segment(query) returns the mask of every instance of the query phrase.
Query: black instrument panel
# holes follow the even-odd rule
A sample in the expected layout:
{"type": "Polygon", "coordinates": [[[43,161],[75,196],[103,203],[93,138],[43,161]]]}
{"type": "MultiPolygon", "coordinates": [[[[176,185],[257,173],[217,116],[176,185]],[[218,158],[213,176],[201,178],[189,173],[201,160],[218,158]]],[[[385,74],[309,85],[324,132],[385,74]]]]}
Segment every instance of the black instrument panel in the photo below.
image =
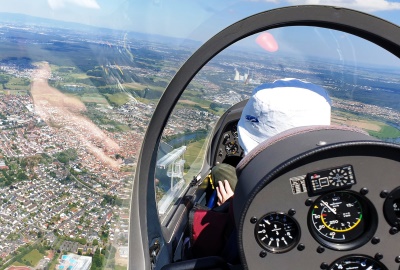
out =
{"type": "MultiPolygon", "coordinates": [[[[400,269],[400,175],[400,146],[380,148],[379,144],[372,146],[376,142],[369,142],[364,146],[356,147],[353,142],[339,150],[329,149],[325,152],[310,152],[310,157],[304,158],[294,157],[285,168],[278,160],[271,168],[280,168],[270,171],[265,161],[275,157],[285,143],[270,149],[268,154],[257,156],[239,172],[239,182],[247,180],[249,185],[247,189],[247,206],[243,206],[244,211],[239,221],[241,256],[245,258],[248,269],[306,269],[400,269]],[[266,226],[265,231],[259,230],[258,224],[263,224],[266,217],[272,214],[280,213],[275,227],[266,226]],[[292,224],[296,224],[296,240],[291,242],[287,241],[287,232],[291,233],[292,224]],[[280,237],[279,245],[286,239],[285,246],[275,251],[276,241],[276,236],[280,237]],[[311,184],[314,180],[323,183],[325,190],[311,184]],[[284,222],[282,217],[290,217],[290,222],[284,222]],[[258,166],[259,172],[253,169],[258,166]],[[290,230],[285,228],[290,224],[290,230]],[[274,172],[278,176],[271,176],[274,172]],[[279,229],[279,236],[275,233],[279,229]]],[[[235,199],[240,199],[243,194],[235,191],[235,199]]],[[[236,207],[240,209],[240,202],[236,207]]],[[[242,189],[247,187],[240,185],[242,189]]]]}
{"type": "Polygon", "coordinates": [[[238,138],[237,126],[238,120],[230,122],[223,128],[222,135],[219,140],[218,145],[218,149],[215,163],[226,163],[230,164],[234,166],[240,161],[244,154],[244,152],[239,143],[238,138]]]}
{"type": "MultiPolygon", "coordinates": [[[[400,254],[400,233],[397,234],[399,214],[397,204],[400,199],[400,181],[393,176],[389,176],[385,182],[373,180],[378,171],[385,171],[372,166],[383,162],[374,162],[375,158],[371,158],[368,162],[369,168],[354,160],[353,164],[358,183],[345,190],[329,191],[318,196],[310,197],[307,192],[293,195],[289,180],[294,172],[287,173],[271,183],[255,197],[253,202],[254,206],[258,205],[257,209],[250,208],[247,216],[263,220],[272,212],[278,212],[293,219],[292,223],[296,223],[299,227],[295,231],[302,232],[296,243],[296,247],[283,248],[277,252],[269,247],[260,244],[260,236],[256,235],[251,248],[254,253],[251,258],[268,264],[271,269],[276,269],[284,261],[293,260],[297,266],[301,261],[312,269],[319,269],[321,265],[329,265],[329,269],[352,269],[358,265],[368,265],[357,269],[397,269],[400,265],[394,261],[400,254]],[[386,189],[395,196],[389,198],[381,198],[386,189]],[[270,253],[263,258],[259,255],[266,251],[270,253]],[[282,260],[282,256],[287,256],[288,260],[282,260]],[[266,203],[265,198],[273,198],[266,203]],[[314,263],[314,267],[310,267],[310,261],[314,263]],[[278,264],[273,267],[275,261],[278,264]]],[[[256,230],[257,226],[248,222],[245,226],[256,230]]],[[[340,166],[340,157],[330,161],[340,166]]],[[[396,163],[385,166],[396,166],[400,172],[400,164],[396,163]]],[[[270,229],[271,236],[276,232],[270,229]]],[[[321,167],[313,163],[313,167],[321,167]]],[[[257,220],[256,224],[262,222],[257,220]]]]}
{"type": "MultiPolygon", "coordinates": [[[[255,196],[246,214],[242,235],[243,249],[249,269],[256,269],[268,265],[268,269],[299,268],[302,264],[310,269],[400,269],[400,207],[400,179],[397,175],[400,170],[400,155],[393,159],[393,153],[388,153],[389,159],[384,152],[374,157],[372,150],[370,155],[351,156],[336,154],[292,169],[271,182],[255,196]]],[[[218,144],[219,154],[216,161],[225,162],[234,156],[240,161],[244,156],[237,139],[237,120],[225,125],[218,144]]]]}

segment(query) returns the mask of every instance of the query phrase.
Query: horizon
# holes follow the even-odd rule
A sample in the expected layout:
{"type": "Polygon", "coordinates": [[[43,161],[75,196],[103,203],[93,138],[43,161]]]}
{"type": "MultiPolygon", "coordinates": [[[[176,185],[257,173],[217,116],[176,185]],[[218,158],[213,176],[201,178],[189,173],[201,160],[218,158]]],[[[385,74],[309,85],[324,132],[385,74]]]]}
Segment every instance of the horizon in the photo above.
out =
{"type": "Polygon", "coordinates": [[[333,1],[323,0],[221,0],[216,3],[211,0],[199,0],[182,2],[177,0],[169,0],[168,4],[165,0],[144,1],[140,0],[115,0],[111,2],[104,0],[87,0],[83,1],[73,0],[38,0],[33,3],[28,0],[17,0],[12,3],[2,3],[0,11],[20,15],[26,15],[44,19],[49,19],[61,22],[77,23],[85,25],[106,28],[112,30],[132,31],[147,34],[152,34],[178,38],[189,39],[202,42],[206,41],[218,32],[233,23],[244,18],[263,11],[295,5],[314,4],[338,6],[368,13],[398,25],[400,24],[400,0],[391,1],[379,0],[368,2],[353,0],[339,0],[333,1]]]}
{"type": "MultiPolygon", "coordinates": [[[[346,65],[360,65],[368,67],[370,64],[378,65],[383,68],[389,68],[398,67],[398,63],[393,59],[392,55],[386,56],[387,52],[383,52],[384,56],[382,59],[382,52],[380,47],[374,48],[367,50],[364,46],[360,46],[360,42],[366,42],[355,36],[334,30],[316,27],[298,26],[287,27],[272,29],[267,32],[273,34],[279,41],[280,50],[274,52],[270,52],[262,49],[256,44],[255,39],[256,34],[239,41],[228,48],[227,51],[247,51],[255,53],[263,53],[271,56],[278,57],[282,55],[317,57],[326,56],[325,59],[332,61],[336,61],[340,58],[342,53],[354,54],[354,46],[356,53],[361,56],[354,58],[354,63],[343,63],[346,65]],[[335,56],[329,56],[323,53],[323,49],[327,42],[335,43],[342,52],[335,56]],[[309,43],[316,38],[320,38],[324,36],[324,42],[310,50],[309,43]],[[347,45],[340,45],[344,37],[351,47],[351,52],[345,50],[347,45]],[[296,43],[296,48],[291,47],[292,43],[296,43]],[[371,57],[371,50],[375,50],[371,57]],[[363,59],[370,59],[365,63],[363,59]],[[334,38],[329,36],[337,36],[334,38]],[[323,31],[329,31],[328,33],[323,31]]],[[[202,45],[202,42],[194,39],[178,37],[168,36],[164,34],[139,32],[132,30],[127,30],[106,28],[100,25],[89,25],[79,22],[68,22],[17,13],[4,12],[0,11],[0,14],[10,15],[5,18],[0,18],[0,22],[14,23],[17,25],[34,25],[38,24],[49,29],[57,29],[80,30],[79,34],[109,35],[118,38],[131,38],[131,42],[136,39],[160,44],[177,45],[182,48],[188,46],[193,49],[192,52],[202,45]],[[89,29],[108,30],[111,32],[98,32],[92,31],[89,29]]]]}

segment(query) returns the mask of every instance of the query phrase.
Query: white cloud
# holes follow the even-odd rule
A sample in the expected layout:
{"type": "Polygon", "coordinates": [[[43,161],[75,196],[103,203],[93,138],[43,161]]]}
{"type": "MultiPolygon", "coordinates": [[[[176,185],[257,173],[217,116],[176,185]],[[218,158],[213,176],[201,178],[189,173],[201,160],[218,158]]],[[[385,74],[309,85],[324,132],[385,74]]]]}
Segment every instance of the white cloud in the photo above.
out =
{"type": "Polygon", "coordinates": [[[48,3],[51,9],[55,10],[56,9],[60,9],[65,7],[68,5],[75,5],[80,6],[85,8],[100,9],[100,7],[96,1],[97,0],[48,0],[48,3]]]}
{"type": "Polygon", "coordinates": [[[304,4],[309,5],[324,5],[337,6],[344,7],[366,12],[371,12],[393,10],[400,10],[400,3],[396,2],[392,2],[385,0],[278,0],[248,0],[254,2],[258,1],[260,2],[281,3],[281,4],[285,3],[293,5],[300,5],[304,4]]]}

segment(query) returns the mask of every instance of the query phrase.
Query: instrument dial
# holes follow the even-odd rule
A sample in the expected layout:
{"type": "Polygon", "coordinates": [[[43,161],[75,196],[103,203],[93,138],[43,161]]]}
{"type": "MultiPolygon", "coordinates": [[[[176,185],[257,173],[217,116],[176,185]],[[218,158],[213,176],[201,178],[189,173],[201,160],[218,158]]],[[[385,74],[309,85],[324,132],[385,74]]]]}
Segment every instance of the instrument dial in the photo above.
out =
{"type": "Polygon", "coordinates": [[[272,212],[267,214],[260,219],[256,224],[255,229],[255,233],[256,239],[260,246],[269,251],[273,253],[281,253],[286,252],[293,248],[298,242],[300,238],[300,228],[296,220],[290,216],[283,213],[272,212]]]}
{"type": "Polygon", "coordinates": [[[230,155],[234,155],[234,154],[238,153],[239,148],[235,141],[232,141],[228,142],[225,146],[226,153],[230,155]]]}
{"type": "Polygon", "coordinates": [[[388,268],[380,262],[372,258],[372,257],[360,255],[350,255],[341,258],[332,263],[330,267],[327,269],[332,270],[348,270],[352,269],[363,270],[388,270],[388,268]]]}
{"type": "Polygon", "coordinates": [[[231,132],[232,132],[234,138],[238,138],[238,136],[237,125],[233,125],[232,128],[231,132]]]}
{"type": "Polygon", "coordinates": [[[376,219],[372,222],[371,216],[376,215],[376,211],[368,200],[364,197],[362,197],[354,192],[346,191],[333,192],[320,196],[311,207],[309,214],[309,227],[312,234],[316,240],[328,247],[338,250],[348,250],[360,246],[369,240],[376,228],[376,219]]]}
{"type": "Polygon", "coordinates": [[[390,193],[385,201],[384,206],[384,215],[388,223],[392,226],[394,226],[400,228],[400,187],[397,187],[391,192],[390,193]]]}
{"type": "Polygon", "coordinates": [[[349,175],[349,171],[342,168],[338,168],[331,171],[330,170],[328,177],[329,181],[332,186],[340,187],[344,186],[348,184],[349,180],[352,180],[352,175],[349,175]]]}

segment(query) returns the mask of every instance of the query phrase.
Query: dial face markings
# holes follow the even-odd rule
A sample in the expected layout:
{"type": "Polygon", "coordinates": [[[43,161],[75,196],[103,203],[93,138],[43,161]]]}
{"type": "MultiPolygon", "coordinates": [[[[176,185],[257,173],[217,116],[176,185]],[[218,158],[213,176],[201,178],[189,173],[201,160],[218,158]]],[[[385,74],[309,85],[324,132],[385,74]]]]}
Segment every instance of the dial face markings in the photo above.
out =
{"type": "Polygon", "coordinates": [[[317,199],[314,204],[312,209],[310,218],[313,225],[312,229],[317,236],[328,241],[333,242],[343,243],[351,241],[359,237],[364,231],[364,226],[363,211],[361,202],[351,193],[338,191],[326,194],[317,199]]]}
{"type": "Polygon", "coordinates": [[[298,243],[300,236],[300,229],[298,223],[291,217],[283,213],[272,212],[263,216],[258,222],[255,227],[255,235],[256,239],[260,246],[269,251],[273,253],[282,253],[287,251],[291,249],[298,243]]]}
{"type": "Polygon", "coordinates": [[[392,226],[398,226],[399,223],[400,225],[400,187],[397,187],[389,193],[384,203],[384,215],[386,219],[387,222],[392,226]]]}
{"type": "Polygon", "coordinates": [[[356,184],[356,180],[353,169],[352,165],[344,165],[342,166],[328,169],[307,173],[306,178],[306,183],[308,187],[308,191],[309,196],[313,196],[326,193],[330,191],[341,190],[348,188],[355,184],[356,184]]]}
{"type": "Polygon", "coordinates": [[[232,128],[231,132],[232,132],[234,138],[238,138],[237,124],[236,126],[235,124],[232,128]]]}
{"type": "Polygon", "coordinates": [[[225,145],[225,147],[226,153],[232,155],[236,154],[238,152],[239,148],[235,141],[231,141],[229,142],[225,145]]]}
{"type": "Polygon", "coordinates": [[[322,245],[331,249],[340,251],[351,250],[359,247],[371,240],[377,230],[378,222],[378,214],[372,202],[365,196],[350,190],[344,190],[342,191],[335,191],[327,193],[318,197],[310,207],[308,214],[308,227],[310,232],[314,239],[322,245]]]}
{"type": "Polygon", "coordinates": [[[337,169],[333,169],[333,170],[329,172],[328,179],[331,185],[339,187],[347,184],[350,178],[349,175],[348,171],[341,168],[337,169]]]}
{"type": "Polygon", "coordinates": [[[387,270],[388,268],[380,262],[371,257],[367,256],[359,255],[351,255],[340,258],[332,263],[328,270],[349,270],[353,269],[366,270],[387,270]]]}

